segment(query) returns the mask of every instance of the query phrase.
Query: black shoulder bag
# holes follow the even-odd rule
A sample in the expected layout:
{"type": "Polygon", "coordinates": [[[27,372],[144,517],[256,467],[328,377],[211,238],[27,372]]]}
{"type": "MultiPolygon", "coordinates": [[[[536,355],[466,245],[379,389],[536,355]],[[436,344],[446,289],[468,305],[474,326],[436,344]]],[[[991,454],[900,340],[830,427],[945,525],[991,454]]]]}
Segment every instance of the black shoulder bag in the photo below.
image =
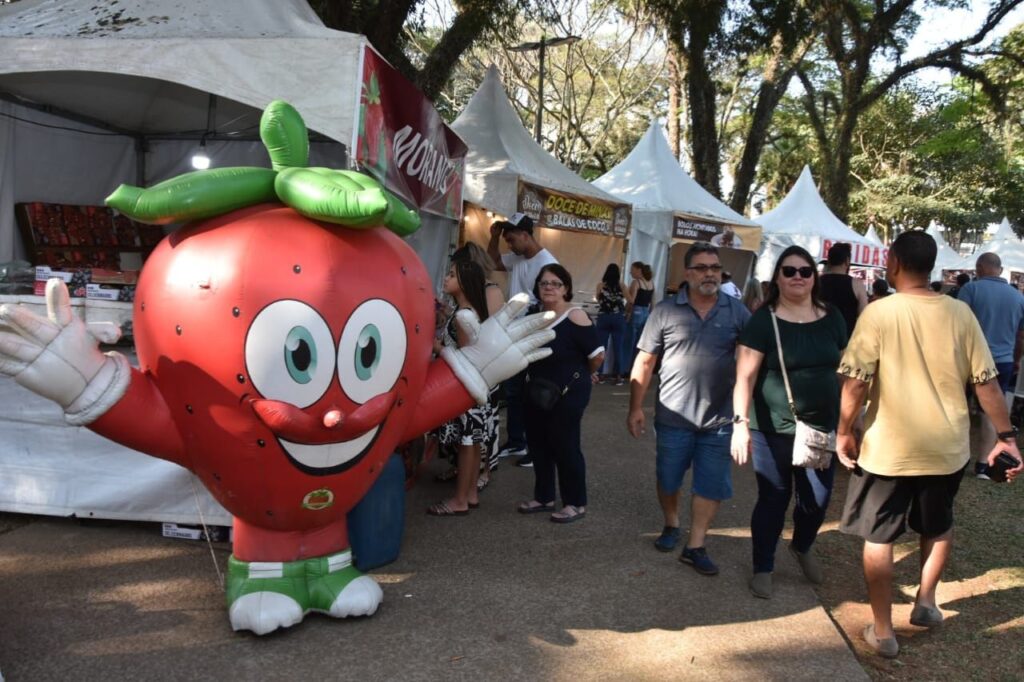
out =
{"type": "Polygon", "coordinates": [[[568,383],[564,387],[555,382],[539,377],[527,377],[526,386],[526,395],[531,404],[544,411],[552,411],[560,400],[568,391],[574,381],[579,377],[580,373],[576,370],[568,383]]]}

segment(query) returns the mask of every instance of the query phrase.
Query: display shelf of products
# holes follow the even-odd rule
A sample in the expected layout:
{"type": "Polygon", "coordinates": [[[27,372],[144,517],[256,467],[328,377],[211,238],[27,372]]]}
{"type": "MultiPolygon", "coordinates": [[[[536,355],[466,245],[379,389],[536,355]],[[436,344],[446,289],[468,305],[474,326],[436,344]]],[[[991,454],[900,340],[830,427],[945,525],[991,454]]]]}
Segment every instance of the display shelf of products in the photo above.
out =
{"type": "Polygon", "coordinates": [[[120,270],[126,268],[126,261],[137,269],[164,235],[161,227],[136,222],[106,207],[30,202],[15,205],[15,215],[26,250],[35,265],[44,265],[63,270],[75,268],[102,268],[110,270],[120,270]]]}

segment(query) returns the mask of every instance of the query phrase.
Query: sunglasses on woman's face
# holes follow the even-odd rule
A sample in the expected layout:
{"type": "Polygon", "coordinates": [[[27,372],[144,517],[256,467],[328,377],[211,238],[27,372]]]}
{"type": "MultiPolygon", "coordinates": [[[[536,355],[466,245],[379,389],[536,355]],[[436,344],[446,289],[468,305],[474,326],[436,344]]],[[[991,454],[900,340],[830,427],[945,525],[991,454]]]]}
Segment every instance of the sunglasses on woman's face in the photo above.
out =
{"type": "Polygon", "coordinates": [[[787,278],[794,278],[798,273],[800,277],[806,279],[813,277],[814,269],[810,266],[803,266],[799,267],[785,265],[781,267],[781,274],[787,278]]]}

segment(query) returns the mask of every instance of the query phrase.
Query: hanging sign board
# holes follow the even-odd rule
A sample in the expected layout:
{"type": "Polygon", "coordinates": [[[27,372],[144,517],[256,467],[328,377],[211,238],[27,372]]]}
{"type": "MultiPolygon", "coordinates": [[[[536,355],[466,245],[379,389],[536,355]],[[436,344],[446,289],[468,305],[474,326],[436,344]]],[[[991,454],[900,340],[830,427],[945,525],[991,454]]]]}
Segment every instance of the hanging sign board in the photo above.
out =
{"type": "Polygon", "coordinates": [[[531,217],[537,227],[575,231],[624,238],[628,235],[631,222],[631,205],[611,202],[595,198],[559,192],[520,180],[518,188],[517,210],[531,217]]]}
{"type": "Polygon", "coordinates": [[[467,147],[457,135],[446,125],[432,105],[419,90],[371,48],[364,46],[362,53],[362,86],[357,125],[353,135],[353,155],[364,171],[371,174],[408,204],[419,210],[457,220],[461,217],[463,177],[467,147]]]}
{"type": "MultiPolygon", "coordinates": [[[[700,221],[690,218],[679,216],[674,216],[673,229],[673,237],[689,241],[696,241],[711,242],[713,238],[722,235],[726,225],[700,221]]],[[[732,246],[731,244],[721,243],[722,246],[732,246]]]]}
{"type": "Polygon", "coordinates": [[[740,226],[702,221],[694,218],[675,215],[673,219],[673,238],[689,242],[709,242],[715,246],[756,251],[760,249],[761,233],[761,227],[740,226]]]}
{"type": "MultiPolygon", "coordinates": [[[[883,246],[861,244],[851,243],[851,265],[856,266],[873,267],[882,268],[886,267],[888,252],[888,248],[883,246]]],[[[822,239],[822,246],[819,258],[823,260],[827,257],[828,252],[835,243],[841,243],[826,239],[822,239]]]]}

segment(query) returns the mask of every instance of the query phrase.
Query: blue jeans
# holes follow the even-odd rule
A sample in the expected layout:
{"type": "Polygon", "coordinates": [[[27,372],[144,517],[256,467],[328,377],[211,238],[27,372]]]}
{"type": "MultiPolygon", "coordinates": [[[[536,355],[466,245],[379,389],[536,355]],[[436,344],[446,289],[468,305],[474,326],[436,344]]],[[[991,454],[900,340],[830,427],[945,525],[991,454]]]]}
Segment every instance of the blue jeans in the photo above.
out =
{"type": "Polygon", "coordinates": [[[603,313],[598,315],[596,322],[596,329],[599,341],[603,345],[607,346],[607,341],[611,336],[614,363],[609,366],[614,369],[610,373],[614,375],[628,376],[630,369],[626,364],[628,358],[626,350],[627,332],[624,313],[603,313]]]}
{"type": "Polygon", "coordinates": [[[656,423],[656,473],[658,486],[662,493],[672,495],[680,489],[687,470],[693,466],[692,492],[706,499],[720,501],[732,497],[730,444],[732,431],[731,423],[713,430],[700,431],[656,423]]]}
{"type": "Polygon", "coordinates": [[[527,442],[524,424],[524,388],[526,369],[503,382],[506,401],[506,447],[514,449],[521,449],[527,447],[527,442]]]}
{"type": "Polygon", "coordinates": [[[786,512],[795,487],[796,501],[793,513],[794,528],[792,543],[793,550],[804,553],[810,549],[824,519],[832,491],[836,462],[835,456],[827,469],[818,470],[792,466],[793,435],[763,433],[752,429],[753,465],[757,478],[758,497],[751,516],[751,525],[754,572],[772,572],[777,543],[784,526],[786,512]]]}
{"type": "Polygon", "coordinates": [[[640,339],[642,332],[650,313],[650,306],[633,307],[629,324],[629,353],[627,356],[628,365],[630,372],[637,353],[637,345],[640,339]]]}

